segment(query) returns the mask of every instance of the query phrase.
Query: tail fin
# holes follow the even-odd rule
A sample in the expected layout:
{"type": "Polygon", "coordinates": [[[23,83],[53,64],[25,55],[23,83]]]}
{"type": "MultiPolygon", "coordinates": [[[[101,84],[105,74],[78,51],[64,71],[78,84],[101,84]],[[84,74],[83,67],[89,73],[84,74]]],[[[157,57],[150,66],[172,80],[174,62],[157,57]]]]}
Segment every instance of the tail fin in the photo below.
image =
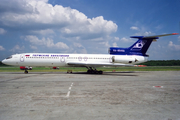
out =
{"type": "Polygon", "coordinates": [[[159,37],[149,38],[145,38],[142,36],[133,36],[130,38],[138,38],[138,41],[133,44],[132,46],[127,49],[128,54],[133,55],[140,55],[147,56],[146,53],[153,40],[159,39],[157,38],[159,37]]]}
{"type": "Polygon", "coordinates": [[[137,40],[133,45],[128,48],[118,48],[112,47],[109,49],[109,53],[113,55],[134,55],[149,56],[147,55],[146,54],[146,53],[148,49],[152,42],[153,41],[157,41],[155,40],[160,38],[159,37],[172,35],[176,35],[179,33],[174,33],[170,34],[159,35],[153,36],[131,36],[131,38],[138,38],[138,42],[137,40]]]}

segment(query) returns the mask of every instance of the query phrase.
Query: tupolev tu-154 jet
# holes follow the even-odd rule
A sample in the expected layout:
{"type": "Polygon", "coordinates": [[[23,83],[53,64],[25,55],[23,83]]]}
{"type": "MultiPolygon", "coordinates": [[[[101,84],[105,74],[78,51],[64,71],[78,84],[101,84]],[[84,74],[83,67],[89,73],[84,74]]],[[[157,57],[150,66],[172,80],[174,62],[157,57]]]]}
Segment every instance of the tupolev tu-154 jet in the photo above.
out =
{"type": "Polygon", "coordinates": [[[173,33],[171,34],[167,34],[151,36],[131,36],[131,38],[137,38],[138,40],[131,46],[127,48],[111,47],[109,49],[109,54],[71,54],[51,53],[29,53],[15,54],[3,60],[2,63],[9,65],[18,66],[26,66],[27,69],[25,69],[24,73],[28,73],[28,68],[31,67],[36,66],[55,67],[53,66],[62,67],[84,67],[88,68],[87,73],[94,73],[101,74],[104,72],[96,70],[97,67],[108,66],[112,66],[116,67],[123,66],[137,66],[134,64],[137,64],[142,63],[147,61],[149,56],[146,53],[148,49],[152,42],[159,38],[159,37],[172,35],[176,35],[179,33],[173,33]]]}

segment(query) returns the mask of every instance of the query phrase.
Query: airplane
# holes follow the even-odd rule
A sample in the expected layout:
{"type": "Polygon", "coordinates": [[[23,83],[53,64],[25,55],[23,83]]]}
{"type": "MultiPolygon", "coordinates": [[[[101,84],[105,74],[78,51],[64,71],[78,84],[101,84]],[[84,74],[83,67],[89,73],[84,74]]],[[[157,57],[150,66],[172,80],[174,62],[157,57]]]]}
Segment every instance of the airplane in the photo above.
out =
{"type": "MultiPolygon", "coordinates": [[[[131,38],[137,38],[138,40],[131,46],[127,48],[111,47],[109,49],[109,54],[70,54],[50,53],[29,53],[15,54],[3,60],[2,63],[7,65],[20,66],[26,66],[27,68],[31,66],[31,67],[36,66],[36,67],[40,66],[51,67],[57,66],[58,67],[84,67],[88,68],[87,73],[94,74],[103,74],[103,71],[95,69],[98,67],[111,66],[111,67],[130,66],[137,66],[136,64],[142,63],[147,61],[149,56],[146,53],[151,43],[160,37],[172,35],[176,35],[179,33],[170,33],[172,34],[167,34],[151,36],[131,36],[131,38]]],[[[25,69],[24,73],[28,73],[28,69],[25,69]]]]}

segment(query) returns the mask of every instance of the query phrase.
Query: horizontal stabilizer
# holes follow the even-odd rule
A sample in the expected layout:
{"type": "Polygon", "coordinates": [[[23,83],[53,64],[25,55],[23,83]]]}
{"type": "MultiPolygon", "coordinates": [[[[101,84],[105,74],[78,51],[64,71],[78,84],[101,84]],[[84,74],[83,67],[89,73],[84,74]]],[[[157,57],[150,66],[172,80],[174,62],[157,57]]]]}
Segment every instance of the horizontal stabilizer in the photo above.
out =
{"type": "Polygon", "coordinates": [[[161,35],[149,36],[145,37],[147,36],[143,37],[144,38],[149,39],[157,37],[160,37],[173,35],[178,35],[178,33],[173,33],[169,34],[165,34],[161,35]]]}
{"type": "Polygon", "coordinates": [[[158,39],[160,37],[174,35],[178,35],[180,33],[173,33],[169,34],[165,34],[161,35],[149,36],[131,36],[131,38],[145,39],[158,39]]]}

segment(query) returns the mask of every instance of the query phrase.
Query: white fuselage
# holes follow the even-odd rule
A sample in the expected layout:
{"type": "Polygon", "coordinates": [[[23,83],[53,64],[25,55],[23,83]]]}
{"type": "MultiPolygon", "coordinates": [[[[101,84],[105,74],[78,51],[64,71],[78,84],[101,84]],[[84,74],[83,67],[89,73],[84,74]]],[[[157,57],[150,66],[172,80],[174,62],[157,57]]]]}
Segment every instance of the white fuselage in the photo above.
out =
{"type": "MultiPolygon", "coordinates": [[[[65,67],[72,67],[67,63],[76,63],[77,68],[78,66],[78,64],[85,63],[87,67],[91,67],[92,63],[94,67],[99,66],[106,66],[107,63],[109,67],[110,66],[119,66],[119,64],[124,65],[131,65],[138,64],[144,62],[146,62],[148,57],[132,55],[118,55],[100,54],[68,54],[44,53],[22,53],[24,54],[18,54],[12,55],[12,56],[7,58],[2,61],[4,64],[16,66],[44,66],[51,67],[55,66],[60,67],[64,66],[65,67]]],[[[80,64],[79,66],[81,66],[80,64]]]]}

